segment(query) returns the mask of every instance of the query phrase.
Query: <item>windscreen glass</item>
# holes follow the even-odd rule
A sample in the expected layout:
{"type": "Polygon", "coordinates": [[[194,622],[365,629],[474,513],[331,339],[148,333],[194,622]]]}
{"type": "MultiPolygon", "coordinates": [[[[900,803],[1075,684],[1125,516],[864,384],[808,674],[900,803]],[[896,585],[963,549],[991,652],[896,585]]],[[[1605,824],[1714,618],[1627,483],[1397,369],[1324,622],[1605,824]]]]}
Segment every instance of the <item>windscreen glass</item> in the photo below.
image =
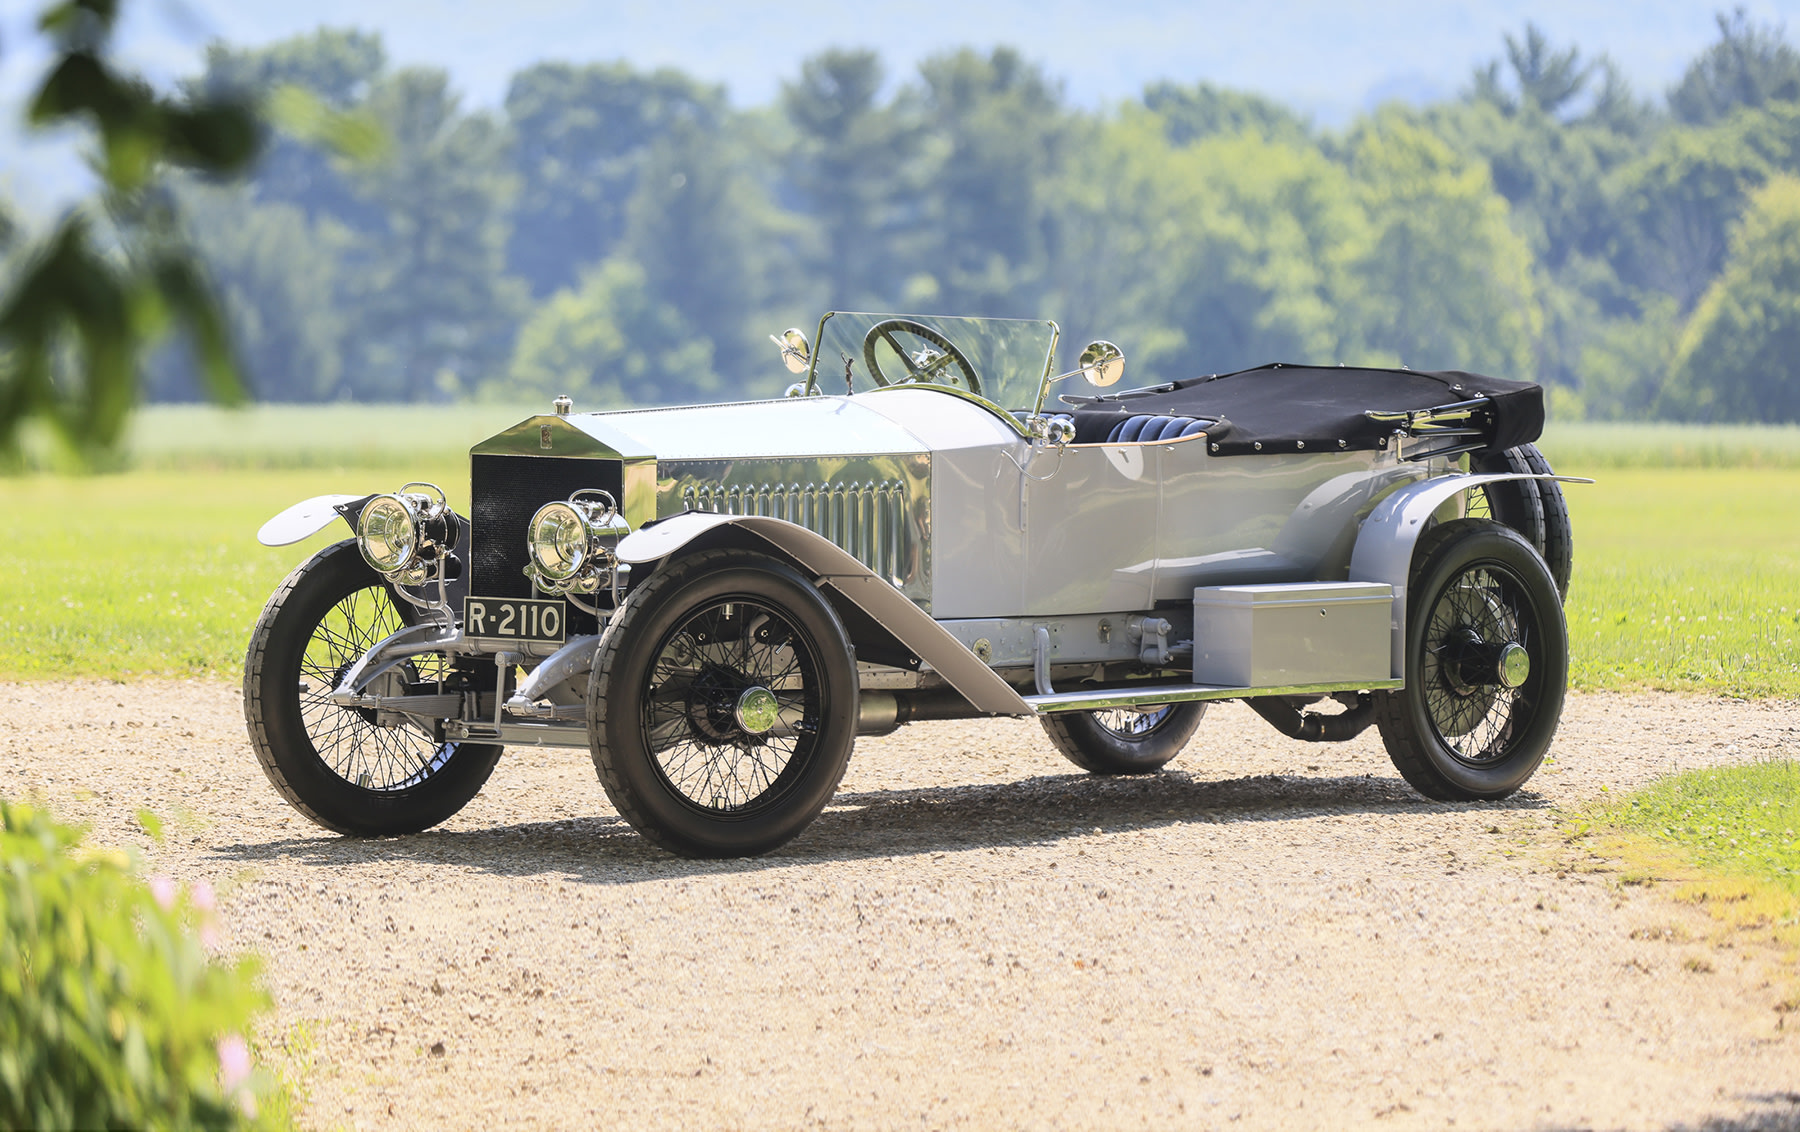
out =
{"type": "Polygon", "coordinates": [[[1006,411],[1033,410],[1050,367],[1057,337],[1057,326],[1051,321],[845,312],[829,312],[821,321],[810,380],[812,390],[826,394],[867,391],[881,386],[920,383],[938,384],[971,393],[1006,411]]]}

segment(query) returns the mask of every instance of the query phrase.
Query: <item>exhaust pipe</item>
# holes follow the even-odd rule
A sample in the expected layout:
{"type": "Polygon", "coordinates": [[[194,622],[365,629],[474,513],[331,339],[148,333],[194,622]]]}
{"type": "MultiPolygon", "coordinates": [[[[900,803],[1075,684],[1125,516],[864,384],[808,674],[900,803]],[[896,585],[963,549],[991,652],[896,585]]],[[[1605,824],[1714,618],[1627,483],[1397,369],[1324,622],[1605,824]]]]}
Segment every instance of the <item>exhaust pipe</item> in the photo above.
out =
{"type": "Polygon", "coordinates": [[[1312,742],[1338,742],[1354,738],[1374,723],[1375,699],[1369,692],[1358,692],[1356,696],[1356,705],[1339,714],[1332,715],[1298,710],[1281,697],[1248,697],[1243,701],[1283,734],[1291,738],[1312,742]]]}
{"type": "Polygon", "coordinates": [[[948,720],[974,718],[984,715],[959,694],[946,690],[912,694],[876,691],[863,692],[860,696],[858,714],[858,735],[887,735],[905,723],[930,720],[948,720]]]}

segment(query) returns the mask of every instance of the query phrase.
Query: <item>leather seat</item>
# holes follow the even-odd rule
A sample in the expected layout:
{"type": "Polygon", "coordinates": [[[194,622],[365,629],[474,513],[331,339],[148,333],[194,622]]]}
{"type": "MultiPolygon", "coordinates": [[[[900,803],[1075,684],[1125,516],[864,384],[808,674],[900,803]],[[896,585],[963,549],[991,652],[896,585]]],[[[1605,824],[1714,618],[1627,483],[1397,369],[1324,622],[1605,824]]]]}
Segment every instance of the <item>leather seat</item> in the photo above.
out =
{"type": "Polygon", "coordinates": [[[1107,443],[1142,443],[1183,438],[1203,432],[1209,422],[1192,417],[1161,415],[1135,415],[1127,418],[1114,425],[1107,437],[1107,443]]]}

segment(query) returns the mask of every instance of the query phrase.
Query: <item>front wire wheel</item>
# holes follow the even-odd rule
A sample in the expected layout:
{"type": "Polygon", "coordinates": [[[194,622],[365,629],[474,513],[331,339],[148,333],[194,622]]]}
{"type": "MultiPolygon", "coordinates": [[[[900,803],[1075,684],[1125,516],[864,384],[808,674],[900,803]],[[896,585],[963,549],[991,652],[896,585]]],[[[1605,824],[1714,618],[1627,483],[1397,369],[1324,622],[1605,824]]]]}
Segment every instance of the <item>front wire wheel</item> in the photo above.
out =
{"type": "MultiPolygon", "coordinates": [[[[366,651],[405,625],[386,587],[376,584],[349,592],[328,611],[307,640],[300,665],[300,713],[316,754],[337,776],[366,790],[387,791],[403,789],[422,782],[446,763],[456,746],[439,743],[416,726],[379,726],[375,712],[369,709],[344,709],[328,698],[344,675],[366,651]]],[[[369,690],[377,694],[401,695],[408,687],[440,683],[449,672],[448,659],[440,654],[426,654],[410,660],[376,680],[369,690]]]]}
{"type": "Polygon", "coordinates": [[[1532,775],[1546,753],[1559,722],[1567,678],[1567,633],[1555,584],[1543,561],[1515,530],[1485,519],[1462,519],[1435,528],[1419,541],[1408,601],[1406,688],[1383,694],[1376,714],[1380,733],[1397,770],[1421,793],[1439,800],[1496,799],[1512,794],[1532,775]]]}
{"type": "MultiPolygon", "coordinates": [[[[461,809],[484,785],[502,751],[500,746],[439,741],[416,720],[333,704],[329,697],[340,679],[368,649],[406,623],[384,581],[363,560],[352,539],[328,547],[295,570],[269,600],[253,632],[245,669],[245,712],[251,740],[265,774],[287,800],[317,824],[340,833],[368,836],[414,833],[437,824],[461,809]]],[[[368,690],[378,695],[426,694],[456,687],[460,677],[447,656],[424,653],[380,676],[368,690]]]]}
{"type": "Polygon", "coordinates": [[[1111,775],[1139,774],[1156,771],[1173,759],[1188,743],[1206,712],[1204,701],[1143,707],[1054,713],[1039,717],[1055,748],[1074,764],[1094,774],[1111,775]]]}
{"type": "Polygon", "coordinates": [[[807,758],[819,732],[819,661],[803,634],[779,609],[755,600],[715,598],[668,631],[655,649],[641,737],[667,787],[698,810],[713,816],[734,816],[778,801],[785,772],[807,758]]]}
{"type": "Polygon", "coordinates": [[[855,739],[858,693],[853,651],[833,608],[804,577],[783,563],[747,552],[723,550],[701,553],[663,567],[635,588],[609,624],[590,681],[588,699],[590,742],[598,776],[616,808],[644,837],[673,852],[694,857],[746,856],[770,851],[798,835],[826,805],[841,779],[855,739]]]}

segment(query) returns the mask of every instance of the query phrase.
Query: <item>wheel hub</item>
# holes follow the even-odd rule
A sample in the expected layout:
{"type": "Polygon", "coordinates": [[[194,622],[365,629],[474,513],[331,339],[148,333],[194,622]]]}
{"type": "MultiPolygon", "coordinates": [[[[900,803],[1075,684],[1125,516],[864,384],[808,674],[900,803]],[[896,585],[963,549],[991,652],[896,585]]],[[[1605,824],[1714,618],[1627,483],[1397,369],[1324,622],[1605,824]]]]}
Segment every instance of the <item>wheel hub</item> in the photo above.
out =
{"type": "Polygon", "coordinates": [[[758,685],[745,689],[738,699],[734,713],[737,724],[746,733],[760,735],[770,731],[779,720],[779,703],[774,693],[767,688],[758,685]]]}
{"type": "Polygon", "coordinates": [[[1459,696],[1471,696],[1496,686],[1512,689],[1521,686],[1529,677],[1532,666],[1529,652],[1517,641],[1489,642],[1473,627],[1454,632],[1444,645],[1445,675],[1451,690],[1459,696]]]}
{"type": "Polygon", "coordinates": [[[687,716],[702,740],[710,745],[756,743],[779,723],[780,704],[770,688],[755,683],[745,674],[724,666],[711,666],[701,673],[688,688],[687,716]]]}
{"type": "Polygon", "coordinates": [[[1500,648],[1496,666],[1497,682],[1508,688],[1516,688],[1522,685],[1530,675],[1531,663],[1529,654],[1523,646],[1516,642],[1508,642],[1500,648]]]}

